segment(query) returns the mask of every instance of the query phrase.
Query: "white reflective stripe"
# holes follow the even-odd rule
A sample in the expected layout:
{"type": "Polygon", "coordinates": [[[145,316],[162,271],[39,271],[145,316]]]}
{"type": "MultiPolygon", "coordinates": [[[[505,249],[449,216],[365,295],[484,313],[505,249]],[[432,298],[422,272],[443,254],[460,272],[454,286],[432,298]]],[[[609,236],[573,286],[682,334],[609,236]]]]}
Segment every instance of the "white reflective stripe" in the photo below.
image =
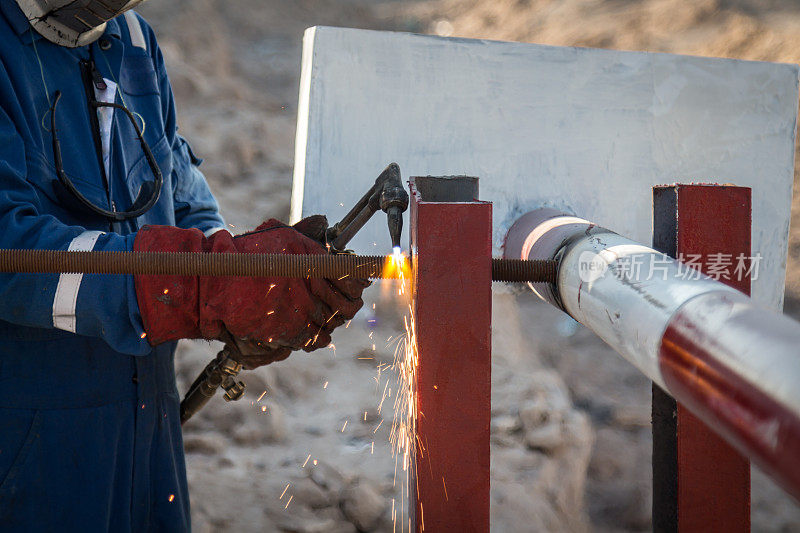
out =
{"type": "MultiPolygon", "coordinates": [[[[84,274],[61,274],[56,290],[53,305],[53,326],[58,329],[76,333],[76,307],[78,294],[84,274]]],[[[74,239],[70,244],[68,251],[92,251],[98,239],[104,233],[97,231],[87,231],[74,239]]]]}
{"type": "Polygon", "coordinates": [[[227,229],[223,227],[216,227],[205,231],[204,234],[206,238],[210,237],[216,233],[220,231],[227,231],[227,229]]]}
{"type": "MultiPolygon", "coordinates": [[[[106,176],[110,176],[110,145],[112,124],[115,108],[106,107],[102,107],[97,110],[99,123],[103,160],[106,176]]],[[[107,88],[104,90],[98,89],[96,85],[94,89],[95,93],[95,97],[98,102],[111,103],[115,102],[117,88],[117,84],[110,80],[103,78],[107,88]]]]}
{"type": "Polygon", "coordinates": [[[134,47],[138,47],[147,50],[147,44],[144,37],[140,22],[134,11],[130,10],[124,13],[124,15],[129,31],[131,39],[131,43],[134,47]]]}

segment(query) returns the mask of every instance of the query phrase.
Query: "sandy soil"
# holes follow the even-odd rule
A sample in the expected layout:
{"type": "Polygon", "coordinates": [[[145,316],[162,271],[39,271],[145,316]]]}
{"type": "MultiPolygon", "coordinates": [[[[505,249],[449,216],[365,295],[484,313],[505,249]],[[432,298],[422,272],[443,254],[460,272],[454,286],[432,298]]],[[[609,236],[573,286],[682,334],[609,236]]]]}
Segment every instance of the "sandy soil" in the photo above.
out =
{"type": "MultiPolygon", "coordinates": [[[[374,1],[366,0],[170,0],[152,0],[140,9],[157,30],[177,96],[182,131],[205,161],[203,168],[233,231],[251,228],[267,217],[288,217],[302,31],[309,26],[322,24],[571,45],[671,52],[793,62],[800,60],[800,5],[790,0],[644,0],[489,0],[374,1]]],[[[391,360],[392,350],[386,341],[400,332],[396,302],[380,298],[380,286],[369,290],[372,301],[348,328],[334,334],[335,348],[310,355],[296,354],[286,362],[247,374],[248,397],[236,405],[216,401],[187,426],[185,434],[194,523],[196,531],[393,531],[392,505],[402,509],[400,483],[395,482],[395,463],[387,442],[391,411],[376,411],[388,373],[377,376],[376,365],[391,360]]],[[[527,294],[511,295],[498,286],[494,313],[505,318],[494,329],[492,472],[492,525],[494,531],[637,531],[650,527],[649,383],[590,332],[527,294]]],[[[753,488],[754,531],[791,531],[800,529],[800,508],[756,471],[753,488]]],[[[187,341],[177,355],[181,391],[220,347],[187,341]]],[[[800,317],[800,217],[795,216],[790,241],[787,310],[800,317]]]]}

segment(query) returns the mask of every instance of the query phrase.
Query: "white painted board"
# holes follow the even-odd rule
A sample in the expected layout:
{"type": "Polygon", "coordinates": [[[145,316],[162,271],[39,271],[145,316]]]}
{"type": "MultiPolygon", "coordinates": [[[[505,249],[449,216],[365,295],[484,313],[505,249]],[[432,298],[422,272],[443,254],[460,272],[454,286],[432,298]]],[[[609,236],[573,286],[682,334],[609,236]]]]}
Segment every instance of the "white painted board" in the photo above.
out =
{"type": "MultiPolygon", "coordinates": [[[[792,188],[798,93],[798,65],[461,39],[325,27],[309,28],[305,34],[292,205],[292,218],[325,212],[333,224],[347,212],[389,162],[398,162],[405,176],[469,174],[480,178],[481,199],[494,202],[495,251],[498,255],[506,230],[518,216],[536,207],[553,206],[593,221],[647,245],[652,236],[652,185],[680,182],[720,182],[752,187],[754,204],[753,250],[763,256],[752,293],[759,302],[777,308],[782,306],[792,188]]],[[[385,217],[377,215],[350,245],[360,253],[388,253],[390,246],[385,217]]]]}

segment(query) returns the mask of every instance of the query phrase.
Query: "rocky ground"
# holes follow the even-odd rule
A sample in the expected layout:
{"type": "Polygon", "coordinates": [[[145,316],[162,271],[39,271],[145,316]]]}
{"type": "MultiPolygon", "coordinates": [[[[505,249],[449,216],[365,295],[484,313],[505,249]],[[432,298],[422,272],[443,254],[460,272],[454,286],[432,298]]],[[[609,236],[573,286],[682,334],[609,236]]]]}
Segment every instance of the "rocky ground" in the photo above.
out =
{"type": "MultiPolygon", "coordinates": [[[[203,168],[233,231],[255,227],[265,217],[287,218],[292,166],[301,38],[305,27],[322,24],[571,45],[660,51],[778,61],[800,62],[800,6],[794,0],[611,0],[483,0],[378,1],[372,0],[170,0],[151,0],[139,9],[156,27],[175,88],[182,130],[205,161],[203,168]]],[[[246,375],[249,395],[237,405],[216,401],[187,426],[185,436],[195,529],[200,532],[222,530],[319,532],[400,530],[400,516],[393,524],[391,508],[402,509],[400,486],[387,440],[392,412],[376,410],[388,375],[377,376],[376,365],[392,360],[391,338],[401,333],[396,302],[381,298],[379,287],[371,289],[372,301],[349,328],[335,334],[336,348],[309,355],[298,353],[287,361],[246,375]]],[[[512,295],[497,287],[495,315],[505,318],[494,329],[492,436],[492,525],[494,531],[634,531],[649,529],[650,474],[649,383],[588,331],[527,295],[512,295]]],[[[754,531],[792,531],[800,528],[800,508],[755,471],[753,491],[754,531]]],[[[800,317],[800,216],[794,217],[790,242],[787,311],[800,317]]],[[[178,371],[181,391],[219,347],[186,342],[179,350],[178,371]]],[[[800,198],[795,199],[796,215],[800,215],[800,198]]]]}

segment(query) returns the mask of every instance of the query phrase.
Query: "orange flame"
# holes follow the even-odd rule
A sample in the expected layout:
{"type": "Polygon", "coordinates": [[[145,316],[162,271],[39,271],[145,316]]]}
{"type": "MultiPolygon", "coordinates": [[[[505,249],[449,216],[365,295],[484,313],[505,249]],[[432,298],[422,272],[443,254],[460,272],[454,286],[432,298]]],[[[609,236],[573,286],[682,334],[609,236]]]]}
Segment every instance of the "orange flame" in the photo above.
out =
{"type": "Polygon", "coordinates": [[[382,292],[384,297],[387,296],[389,291],[397,291],[396,294],[399,297],[406,295],[410,286],[411,274],[411,265],[406,255],[400,249],[395,249],[394,253],[387,256],[383,269],[382,276],[385,280],[382,284],[382,292]],[[388,280],[400,280],[399,285],[388,280]]]}

